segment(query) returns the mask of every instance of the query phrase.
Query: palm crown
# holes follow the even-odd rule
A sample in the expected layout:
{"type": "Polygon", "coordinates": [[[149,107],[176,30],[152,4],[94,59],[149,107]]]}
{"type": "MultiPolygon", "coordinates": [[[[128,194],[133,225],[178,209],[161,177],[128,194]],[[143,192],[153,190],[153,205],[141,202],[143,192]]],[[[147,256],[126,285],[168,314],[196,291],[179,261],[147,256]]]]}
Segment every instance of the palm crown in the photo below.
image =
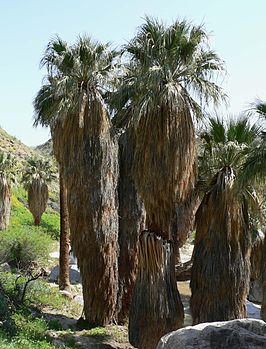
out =
{"type": "Polygon", "coordinates": [[[24,182],[25,189],[28,189],[31,184],[33,180],[37,179],[44,183],[49,183],[56,178],[55,170],[53,165],[49,160],[33,157],[35,158],[29,158],[27,161],[22,179],[23,184],[24,182]]]}
{"type": "Polygon", "coordinates": [[[113,60],[115,53],[111,51],[108,44],[104,45],[94,41],[88,37],[79,37],[77,41],[74,45],[70,46],[60,38],[58,37],[48,44],[45,54],[41,62],[41,66],[46,66],[48,75],[47,80],[38,93],[34,101],[35,115],[35,125],[40,124],[44,126],[52,126],[56,121],[63,120],[67,115],[72,114],[79,115],[79,124],[82,128],[86,105],[90,103],[94,99],[101,99],[102,94],[108,89],[109,75],[113,67],[113,60]]]}
{"type": "Polygon", "coordinates": [[[218,117],[211,117],[209,120],[209,125],[206,131],[204,131],[200,134],[201,144],[199,154],[199,162],[201,179],[211,178],[215,173],[223,167],[229,166],[233,168],[234,172],[238,173],[242,170],[243,166],[254,146],[259,140],[261,132],[261,127],[255,124],[251,125],[247,116],[241,116],[236,119],[231,117],[226,121],[218,117]]]}
{"type": "Polygon", "coordinates": [[[187,21],[176,22],[168,27],[156,20],[146,17],[146,21],[140,28],[136,36],[124,49],[128,56],[129,63],[125,65],[124,75],[121,77],[123,82],[116,94],[116,106],[128,106],[128,104],[132,104],[138,112],[133,114],[139,117],[144,114],[153,109],[157,109],[159,105],[165,104],[173,113],[188,107],[198,116],[202,115],[203,110],[200,104],[204,101],[208,103],[211,100],[217,103],[224,95],[222,89],[213,81],[219,72],[224,70],[224,65],[215,52],[209,49],[207,42],[207,35],[202,27],[191,26],[187,21]]]}

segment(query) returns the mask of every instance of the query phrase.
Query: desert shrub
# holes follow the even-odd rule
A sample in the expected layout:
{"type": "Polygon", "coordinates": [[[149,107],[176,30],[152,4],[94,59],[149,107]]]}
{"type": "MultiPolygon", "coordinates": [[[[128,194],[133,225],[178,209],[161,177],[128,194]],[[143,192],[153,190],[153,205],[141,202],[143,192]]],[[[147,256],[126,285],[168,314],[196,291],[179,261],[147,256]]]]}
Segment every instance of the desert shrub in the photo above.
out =
{"type": "Polygon", "coordinates": [[[8,230],[4,232],[0,235],[0,263],[6,262],[15,267],[21,269],[26,269],[34,262],[39,264],[43,264],[47,261],[50,249],[53,241],[52,241],[51,237],[44,233],[36,230],[29,227],[28,229],[22,228],[18,228],[15,230],[8,230]]]}
{"type": "Polygon", "coordinates": [[[0,287],[0,319],[1,323],[0,328],[0,332],[3,332],[7,334],[12,335],[16,333],[16,327],[13,320],[11,316],[9,300],[8,299],[4,293],[4,292],[1,286],[0,287]]]}

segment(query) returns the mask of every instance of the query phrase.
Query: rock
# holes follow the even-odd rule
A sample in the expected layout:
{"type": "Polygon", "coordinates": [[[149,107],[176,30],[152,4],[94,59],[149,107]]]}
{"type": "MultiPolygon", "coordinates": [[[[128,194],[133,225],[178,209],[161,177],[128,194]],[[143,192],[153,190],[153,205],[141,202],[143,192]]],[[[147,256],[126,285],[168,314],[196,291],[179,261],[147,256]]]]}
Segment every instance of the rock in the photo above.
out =
{"type": "Polygon", "coordinates": [[[229,321],[208,323],[204,323],[194,326],[190,326],[170,333],[161,338],[160,342],[158,344],[156,349],[195,349],[193,348],[202,349],[253,349],[266,348],[266,324],[263,320],[245,319],[238,319],[229,321]]]}
{"type": "Polygon", "coordinates": [[[247,316],[248,318],[257,319],[261,319],[260,315],[261,309],[261,305],[254,303],[251,302],[247,300],[246,304],[247,310],[247,316]]]}
{"type": "MultiPolygon", "coordinates": [[[[69,270],[70,270],[70,283],[72,284],[81,283],[81,278],[79,270],[73,266],[71,266],[69,270]]],[[[49,281],[52,282],[58,282],[59,272],[59,266],[57,265],[52,269],[50,274],[49,277],[49,281]]]]}
{"type": "Polygon", "coordinates": [[[249,301],[261,304],[262,302],[263,295],[262,288],[262,284],[260,280],[258,279],[251,282],[250,283],[250,288],[248,298],[249,301]]]}
{"type": "Polygon", "coordinates": [[[7,272],[7,273],[11,272],[11,268],[9,264],[7,263],[2,263],[4,264],[0,264],[0,272],[7,272]]]}
{"type": "Polygon", "coordinates": [[[74,301],[78,303],[79,304],[83,305],[84,303],[83,297],[79,295],[75,295],[77,296],[74,296],[74,301]]]}

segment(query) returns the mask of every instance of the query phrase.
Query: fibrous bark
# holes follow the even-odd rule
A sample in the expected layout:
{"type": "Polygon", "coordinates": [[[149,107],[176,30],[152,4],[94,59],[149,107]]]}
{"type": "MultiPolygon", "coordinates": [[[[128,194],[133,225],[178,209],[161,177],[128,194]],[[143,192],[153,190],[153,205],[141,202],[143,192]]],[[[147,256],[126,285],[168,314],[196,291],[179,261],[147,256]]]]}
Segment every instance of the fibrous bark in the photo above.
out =
{"type": "Polygon", "coordinates": [[[132,167],[135,144],[135,137],[134,130],[131,128],[121,135],[119,139],[119,172],[120,172],[118,189],[119,197],[119,208],[118,212],[119,218],[119,247],[120,251],[118,261],[119,285],[117,307],[117,319],[119,324],[124,324],[127,320],[132,293],[136,278],[137,266],[137,244],[140,233],[144,228],[145,216],[145,211],[143,203],[136,189],[132,176],[132,167]]]}
{"type": "Polygon", "coordinates": [[[41,222],[41,217],[45,210],[46,210],[48,199],[48,187],[46,183],[39,177],[37,177],[33,179],[29,185],[28,190],[28,201],[29,209],[33,216],[34,220],[34,225],[39,226],[41,222]]]}
{"type": "Polygon", "coordinates": [[[63,172],[60,168],[59,178],[60,184],[60,240],[59,263],[59,290],[65,290],[70,291],[69,266],[69,262],[70,240],[69,213],[68,214],[67,200],[67,192],[63,176],[63,172]]]}
{"type": "Polygon", "coordinates": [[[138,191],[143,199],[147,215],[147,225],[150,230],[155,231],[160,231],[162,236],[167,239],[171,239],[171,227],[173,219],[176,215],[176,206],[185,203],[193,190],[195,178],[195,134],[191,114],[188,108],[175,108],[171,110],[170,105],[163,104],[146,114],[142,116],[137,126],[136,133],[136,148],[134,160],[134,177],[138,191]]]}
{"type": "Polygon", "coordinates": [[[8,228],[9,224],[11,205],[11,188],[5,177],[5,176],[0,174],[0,230],[4,230],[8,228]]]}
{"type": "Polygon", "coordinates": [[[129,324],[129,340],[132,345],[140,349],[154,349],[162,336],[171,331],[179,328],[183,325],[184,313],[183,307],[178,290],[176,285],[172,244],[158,237],[153,232],[143,232],[139,240],[139,262],[138,273],[135,287],[133,293],[132,302],[130,307],[129,324]]]}
{"type": "Polygon", "coordinates": [[[62,127],[62,137],[55,137],[54,147],[56,157],[61,158],[64,169],[64,176],[67,186],[71,239],[74,252],[77,258],[82,278],[85,318],[90,326],[106,325],[113,321],[117,296],[118,274],[117,258],[118,246],[118,215],[117,211],[118,205],[117,185],[118,177],[118,146],[116,138],[110,132],[110,124],[107,114],[99,97],[95,96],[90,99],[90,106],[86,106],[82,125],[79,125],[79,119],[77,115],[69,116],[62,125],[56,127],[62,127]]]}
{"type": "Polygon", "coordinates": [[[266,238],[264,238],[263,247],[263,258],[262,275],[263,295],[262,303],[261,308],[261,319],[265,321],[266,323],[266,238]]]}
{"type": "Polygon", "coordinates": [[[203,322],[222,321],[246,317],[246,300],[249,286],[250,270],[250,240],[247,211],[245,205],[239,199],[233,190],[234,175],[230,167],[226,167],[218,172],[213,181],[212,188],[206,193],[200,206],[196,214],[196,236],[193,257],[193,263],[190,283],[192,294],[190,303],[193,320],[193,324],[197,324],[203,322]]]}

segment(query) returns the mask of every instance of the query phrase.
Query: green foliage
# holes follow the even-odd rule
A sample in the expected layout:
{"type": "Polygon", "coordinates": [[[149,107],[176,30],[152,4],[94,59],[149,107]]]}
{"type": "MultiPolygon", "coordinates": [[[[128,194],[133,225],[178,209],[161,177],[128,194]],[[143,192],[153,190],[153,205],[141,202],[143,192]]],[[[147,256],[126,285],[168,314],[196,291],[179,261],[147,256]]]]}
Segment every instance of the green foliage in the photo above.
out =
{"type": "Polygon", "coordinates": [[[18,198],[26,204],[27,196],[25,190],[21,187],[17,187],[13,192],[12,201],[11,222],[11,226],[9,231],[20,229],[29,230],[36,232],[45,233],[55,239],[59,239],[60,231],[60,217],[58,213],[53,210],[49,208],[45,212],[42,217],[42,221],[39,227],[33,226],[33,222],[31,213],[29,211],[22,202],[19,201],[18,198]]]}
{"type": "Polygon", "coordinates": [[[43,264],[47,261],[52,242],[51,238],[43,232],[28,228],[27,230],[20,228],[15,229],[17,230],[12,229],[1,233],[0,240],[0,259],[1,263],[6,262],[18,268],[24,269],[30,266],[32,262],[38,262],[39,264],[43,264]]]}
{"type": "Polygon", "coordinates": [[[33,180],[38,178],[39,179],[43,182],[45,183],[49,183],[56,179],[56,170],[54,164],[49,160],[51,159],[46,159],[39,157],[31,157],[29,158],[28,158],[24,168],[22,179],[25,188],[28,189],[33,180]]]}
{"type": "Polygon", "coordinates": [[[60,219],[59,214],[50,209],[44,214],[43,221],[39,227],[33,226],[32,216],[23,203],[18,200],[18,196],[24,203],[26,199],[26,193],[20,186],[14,190],[12,198],[11,225],[9,229],[1,234],[0,239],[0,258],[1,262],[12,262],[15,266],[26,267],[33,261],[43,264],[47,263],[48,255],[49,252],[53,243],[52,239],[57,239],[59,236],[60,219]]]}
{"type": "Polygon", "coordinates": [[[1,178],[5,178],[9,184],[15,183],[16,182],[17,170],[17,163],[13,155],[5,153],[0,153],[0,176],[1,178]]]}
{"type": "Polygon", "coordinates": [[[46,51],[42,60],[41,64],[47,68],[47,73],[46,82],[39,91],[34,101],[35,117],[35,126],[39,124],[53,128],[56,122],[64,119],[68,114],[79,113],[79,125],[83,126],[85,107],[86,103],[91,103],[93,100],[92,96],[99,98],[104,94],[110,83],[109,78],[114,66],[113,62],[115,53],[110,48],[108,44],[104,45],[85,36],[78,38],[75,44],[69,45],[59,37],[57,37],[48,43],[46,51]]]}

